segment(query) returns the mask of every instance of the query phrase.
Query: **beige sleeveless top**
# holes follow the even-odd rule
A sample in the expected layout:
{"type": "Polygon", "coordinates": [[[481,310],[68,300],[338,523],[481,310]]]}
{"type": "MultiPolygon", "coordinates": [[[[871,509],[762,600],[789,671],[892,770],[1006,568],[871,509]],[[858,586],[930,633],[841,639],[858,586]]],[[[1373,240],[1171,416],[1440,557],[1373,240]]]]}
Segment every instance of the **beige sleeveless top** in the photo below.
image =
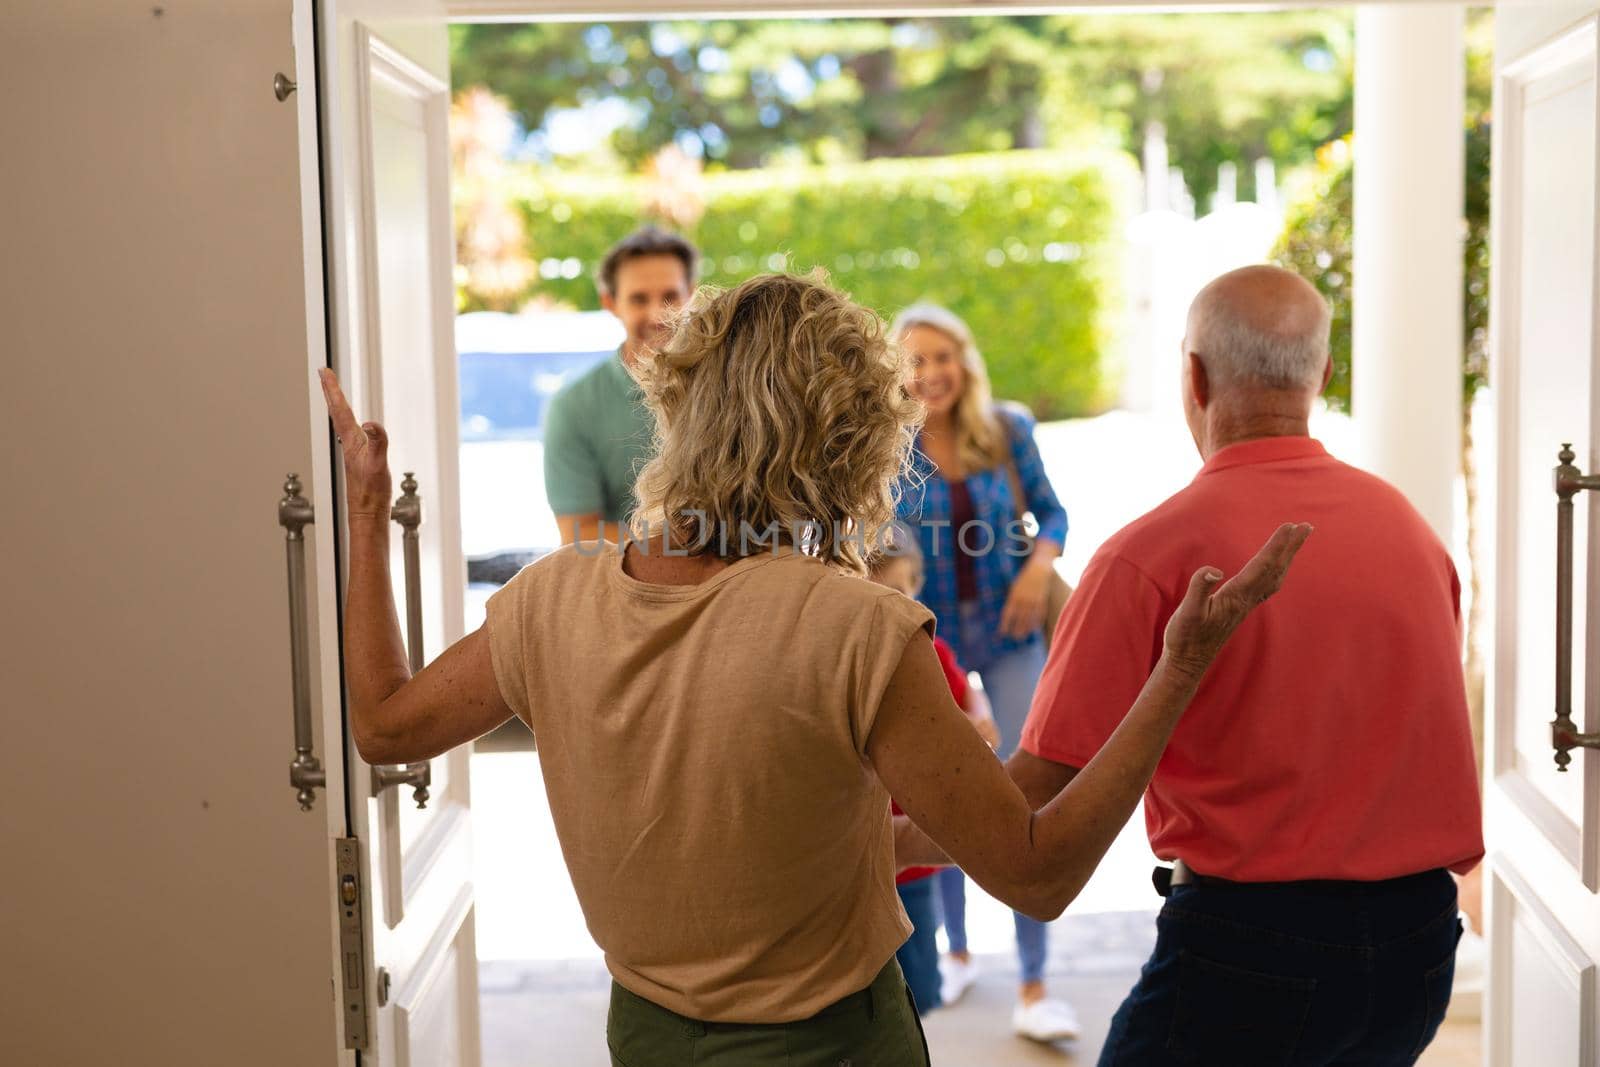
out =
{"type": "Polygon", "coordinates": [[[591,542],[563,548],[524,569],[487,603],[493,667],[505,701],[533,730],[557,835],[590,931],[617,982],[632,992],[690,1018],[726,1022],[784,1022],[808,1017],[835,1000],[866,987],[912,930],[893,886],[895,869],[888,795],[864,758],[864,748],[884,691],[915,631],[932,627],[932,613],[903,595],[791,551],[746,557],[697,586],[645,584],[624,573],[616,544],[591,542]]]}

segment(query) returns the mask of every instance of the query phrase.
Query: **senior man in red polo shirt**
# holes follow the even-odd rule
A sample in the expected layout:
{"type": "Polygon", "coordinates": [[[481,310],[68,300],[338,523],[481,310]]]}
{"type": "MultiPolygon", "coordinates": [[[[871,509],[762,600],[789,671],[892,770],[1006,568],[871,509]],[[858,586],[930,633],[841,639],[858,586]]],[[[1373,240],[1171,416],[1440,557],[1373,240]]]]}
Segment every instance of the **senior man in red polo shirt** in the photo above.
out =
{"type": "Polygon", "coordinates": [[[1317,529],[1297,560],[1293,581],[1242,625],[1210,670],[1167,748],[1145,798],[1147,829],[1156,856],[1176,866],[1157,868],[1156,885],[1166,896],[1153,955],[1114,1019],[1099,1063],[1110,1065],[1395,1065],[1412,1063],[1432,1039],[1449,1000],[1459,930],[1454,880],[1482,858],[1480,803],[1459,652],[1459,582],[1444,545],[1400,491],[1331,457],[1307,431],[1312,402],[1328,381],[1329,308],[1309,284],[1289,272],[1265,266],[1233,271],[1208,284],[1192,305],[1184,348],[1183,407],[1204,466],[1189,486],[1109,539],[1094,556],[1061,619],[1011,772],[1032,800],[1045,801],[1073,777],[1116,729],[1160,653],[1163,629],[1195,569],[1206,562],[1235,571],[1287,514],[1317,529]]]}

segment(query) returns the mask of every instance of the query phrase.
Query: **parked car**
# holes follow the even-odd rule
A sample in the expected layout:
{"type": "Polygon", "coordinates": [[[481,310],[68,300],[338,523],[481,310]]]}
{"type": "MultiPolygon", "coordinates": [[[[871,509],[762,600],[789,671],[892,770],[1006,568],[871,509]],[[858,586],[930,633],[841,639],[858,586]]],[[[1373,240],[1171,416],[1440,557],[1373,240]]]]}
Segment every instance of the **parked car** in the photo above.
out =
{"type": "Polygon", "coordinates": [[[543,467],[543,430],[550,400],[564,384],[615,353],[625,336],[622,326],[607,312],[473,313],[457,316],[455,329],[459,376],[461,509],[463,549],[468,561],[468,627],[481,622],[482,602],[519,567],[560,544],[555,518],[546,502],[543,467]]]}

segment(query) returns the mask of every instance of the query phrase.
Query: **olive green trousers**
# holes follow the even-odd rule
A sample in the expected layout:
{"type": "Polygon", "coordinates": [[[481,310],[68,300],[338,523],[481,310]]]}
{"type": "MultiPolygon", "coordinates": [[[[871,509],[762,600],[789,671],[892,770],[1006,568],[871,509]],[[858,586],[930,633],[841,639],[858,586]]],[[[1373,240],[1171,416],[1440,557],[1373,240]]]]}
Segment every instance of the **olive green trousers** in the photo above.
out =
{"type": "Polygon", "coordinates": [[[797,1022],[770,1024],[710,1023],[685,1018],[613,984],[607,1023],[607,1039],[613,1067],[764,1067],[929,1067],[928,1050],[913,999],[896,960],[892,957],[870,986],[831,1005],[814,1016],[797,1022]]]}

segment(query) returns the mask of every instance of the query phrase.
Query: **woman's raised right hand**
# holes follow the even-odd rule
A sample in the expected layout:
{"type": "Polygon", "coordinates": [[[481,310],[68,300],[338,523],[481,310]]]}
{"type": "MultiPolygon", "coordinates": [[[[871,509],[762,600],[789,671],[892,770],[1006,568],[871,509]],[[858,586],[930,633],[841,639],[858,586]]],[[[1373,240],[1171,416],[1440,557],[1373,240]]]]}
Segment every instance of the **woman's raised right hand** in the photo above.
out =
{"type": "Polygon", "coordinates": [[[351,408],[333,371],[325,368],[318,371],[326,403],[343,455],[348,515],[375,517],[387,522],[390,513],[391,477],[387,461],[388,438],[382,426],[375,422],[359,423],[351,408]]]}
{"type": "Polygon", "coordinates": [[[1186,595],[1168,623],[1164,636],[1165,657],[1171,666],[1192,674],[1197,679],[1202,676],[1233,632],[1255,607],[1267,600],[1280,588],[1291,562],[1312,531],[1311,524],[1291,523],[1279,527],[1263,547],[1233,578],[1218,586],[1224,575],[1214,567],[1201,567],[1192,577],[1186,595]]]}

